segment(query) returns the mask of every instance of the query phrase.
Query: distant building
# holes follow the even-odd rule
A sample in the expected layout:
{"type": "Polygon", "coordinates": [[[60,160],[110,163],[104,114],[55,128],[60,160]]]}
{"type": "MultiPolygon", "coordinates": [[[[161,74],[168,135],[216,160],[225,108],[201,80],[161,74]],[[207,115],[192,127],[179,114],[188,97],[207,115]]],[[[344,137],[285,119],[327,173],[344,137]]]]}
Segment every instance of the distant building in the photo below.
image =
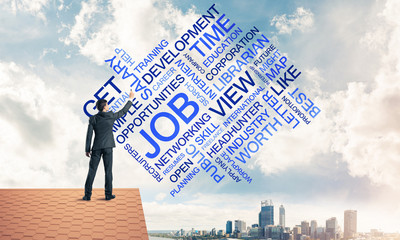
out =
{"type": "Polygon", "coordinates": [[[272,201],[272,200],[261,201],[261,210],[259,214],[259,227],[264,228],[269,225],[274,225],[274,207],[272,201]]]}
{"type": "Polygon", "coordinates": [[[344,239],[350,239],[354,238],[357,232],[357,211],[355,210],[346,210],[344,213],[344,239]]]}
{"type": "Polygon", "coordinates": [[[211,236],[216,236],[216,229],[214,228],[213,227],[210,233],[211,236]]]}
{"type": "Polygon", "coordinates": [[[383,232],[376,229],[371,229],[371,236],[376,238],[380,238],[384,236],[384,233],[383,232]]]}
{"type": "Polygon", "coordinates": [[[317,227],[316,232],[316,238],[322,240],[326,240],[326,234],[325,227],[317,227]]]}
{"type": "Polygon", "coordinates": [[[333,239],[337,240],[338,226],[338,225],[336,217],[329,218],[331,219],[326,220],[326,230],[325,230],[327,234],[327,239],[325,240],[333,239]]]}
{"type": "Polygon", "coordinates": [[[218,236],[222,236],[225,235],[225,231],[223,230],[219,230],[217,234],[218,236]]]}
{"type": "Polygon", "coordinates": [[[310,236],[305,235],[301,235],[300,240],[310,240],[310,236]]]}
{"type": "Polygon", "coordinates": [[[235,232],[239,232],[242,233],[246,232],[246,223],[244,221],[240,220],[235,220],[235,232]]]}
{"type": "Polygon", "coordinates": [[[279,209],[279,225],[283,227],[284,229],[285,227],[285,209],[282,204],[279,209]]]}
{"type": "Polygon", "coordinates": [[[314,220],[311,221],[310,232],[310,236],[312,239],[316,239],[317,237],[317,222],[314,220]]]}
{"type": "Polygon", "coordinates": [[[228,220],[226,224],[226,232],[227,234],[231,234],[232,232],[232,221],[230,221],[228,220]]]}
{"type": "Polygon", "coordinates": [[[293,240],[300,240],[301,234],[301,226],[297,225],[294,227],[293,228],[293,240]]]}
{"type": "Polygon", "coordinates": [[[252,227],[249,231],[249,236],[253,238],[263,238],[263,229],[257,226],[256,227],[252,227]]]}
{"type": "Polygon", "coordinates": [[[270,225],[265,227],[265,236],[267,239],[278,240],[283,240],[283,228],[280,226],[276,226],[270,225]]]}
{"type": "Polygon", "coordinates": [[[301,234],[303,235],[310,236],[310,226],[308,221],[302,221],[301,224],[301,234]]]}
{"type": "Polygon", "coordinates": [[[283,240],[293,240],[292,237],[292,235],[290,233],[290,229],[289,231],[286,227],[283,232],[283,240]]]}

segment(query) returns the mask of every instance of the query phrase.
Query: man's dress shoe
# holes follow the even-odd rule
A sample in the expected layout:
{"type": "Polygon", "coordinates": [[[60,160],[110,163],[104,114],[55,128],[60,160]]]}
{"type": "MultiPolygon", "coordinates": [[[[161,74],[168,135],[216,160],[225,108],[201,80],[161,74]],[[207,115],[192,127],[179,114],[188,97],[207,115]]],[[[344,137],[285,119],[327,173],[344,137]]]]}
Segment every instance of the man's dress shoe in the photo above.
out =
{"type": "Polygon", "coordinates": [[[108,200],[114,199],[115,197],[115,195],[106,195],[105,199],[108,200]]]}
{"type": "Polygon", "coordinates": [[[91,197],[85,195],[82,199],[82,200],[89,201],[91,200],[91,197]]]}

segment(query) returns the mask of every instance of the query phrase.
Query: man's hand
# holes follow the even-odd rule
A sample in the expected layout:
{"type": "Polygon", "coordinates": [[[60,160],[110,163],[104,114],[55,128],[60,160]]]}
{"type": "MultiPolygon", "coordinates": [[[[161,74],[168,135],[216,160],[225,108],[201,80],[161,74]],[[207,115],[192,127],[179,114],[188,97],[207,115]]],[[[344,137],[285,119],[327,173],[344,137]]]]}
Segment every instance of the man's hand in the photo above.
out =
{"type": "Polygon", "coordinates": [[[89,157],[91,156],[90,152],[86,152],[86,156],[89,157]]]}
{"type": "Polygon", "coordinates": [[[129,94],[129,98],[132,99],[134,98],[134,92],[133,94],[132,89],[129,94]]]}

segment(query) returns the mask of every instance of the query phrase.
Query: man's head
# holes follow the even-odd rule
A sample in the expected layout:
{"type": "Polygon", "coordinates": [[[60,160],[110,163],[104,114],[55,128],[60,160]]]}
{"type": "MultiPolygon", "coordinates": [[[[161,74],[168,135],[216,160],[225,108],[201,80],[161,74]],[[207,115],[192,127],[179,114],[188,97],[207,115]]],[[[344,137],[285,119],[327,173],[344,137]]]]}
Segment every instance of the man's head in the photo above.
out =
{"type": "Polygon", "coordinates": [[[109,110],[109,106],[108,105],[107,100],[103,99],[99,99],[96,103],[96,106],[97,108],[100,112],[105,111],[105,112],[109,110]]]}

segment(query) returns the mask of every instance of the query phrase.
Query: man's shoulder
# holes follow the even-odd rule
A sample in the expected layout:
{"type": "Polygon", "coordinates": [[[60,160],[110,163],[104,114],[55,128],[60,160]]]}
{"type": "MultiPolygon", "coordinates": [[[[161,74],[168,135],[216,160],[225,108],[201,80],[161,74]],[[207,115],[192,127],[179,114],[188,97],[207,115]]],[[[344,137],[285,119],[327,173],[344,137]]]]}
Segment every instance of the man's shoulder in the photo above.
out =
{"type": "Polygon", "coordinates": [[[107,111],[109,112],[99,112],[96,114],[90,117],[89,120],[90,122],[95,123],[99,121],[108,120],[111,118],[113,118],[114,113],[111,111],[107,111]]]}
{"type": "Polygon", "coordinates": [[[93,114],[90,118],[89,116],[89,123],[91,124],[95,124],[97,117],[98,113],[94,115],[93,114]]]}

